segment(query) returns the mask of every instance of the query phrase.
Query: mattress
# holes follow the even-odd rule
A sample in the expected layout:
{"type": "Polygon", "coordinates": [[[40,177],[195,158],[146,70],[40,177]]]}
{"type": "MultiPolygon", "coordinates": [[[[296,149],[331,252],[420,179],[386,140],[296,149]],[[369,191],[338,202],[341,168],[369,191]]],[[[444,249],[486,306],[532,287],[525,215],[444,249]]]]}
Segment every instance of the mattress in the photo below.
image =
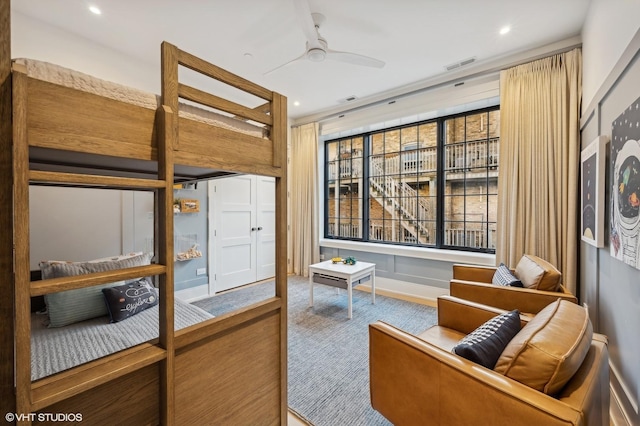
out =
{"type": "MultiPolygon", "coordinates": [[[[46,323],[47,315],[37,314],[32,314],[31,355],[31,377],[33,381],[151,340],[158,337],[158,304],[125,320],[115,323],[109,323],[109,316],[104,316],[58,328],[47,328],[46,323]]],[[[175,299],[174,323],[176,331],[214,317],[210,314],[191,304],[175,299]]]]}
{"type": "MultiPolygon", "coordinates": [[[[108,81],[57,65],[42,61],[24,58],[17,58],[14,62],[25,66],[29,77],[41,80],[90,93],[104,97],[155,110],[161,105],[161,96],[108,81]]],[[[234,131],[257,137],[264,138],[268,134],[266,128],[254,125],[250,123],[184,103],[179,103],[179,116],[234,131]]]]}

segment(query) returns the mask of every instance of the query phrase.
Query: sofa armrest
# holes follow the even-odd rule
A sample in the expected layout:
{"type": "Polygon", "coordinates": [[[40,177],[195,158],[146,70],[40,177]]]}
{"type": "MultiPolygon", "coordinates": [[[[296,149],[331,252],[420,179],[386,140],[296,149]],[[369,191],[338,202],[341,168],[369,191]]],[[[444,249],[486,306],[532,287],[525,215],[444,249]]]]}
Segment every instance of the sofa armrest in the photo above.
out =
{"type": "Polygon", "coordinates": [[[581,425],[581,413],[569,405],[428,343],[410,334],[382,322],[377,322],[369,325],[370,351],[370,393],[372,406],[394,424],[408,425],[439,424],[447,425],[452,424],[529,425],[534,424],[557,425],[581,425]]]}
{"type": "MultiPolygon", "coordinates": [[[[469,334],[478,327],[490,319],[507,311],[502,309],[459,298],[448,296],[438,296],[437,303],[438,325],[447,328],[452,329],[465,334],[469,334]]],[[[521,316],[521,327],[530,319],[529,318],[521,316]]]]}
{"type": "Polygon", "coordinates": [[[560,298],[576,303],[578,302],[576,297],[572,294],[564,291],[558,292],[551,292],[524,288],[505,286],[500,286],[475,282],[454,279],[450,281],[450,295],[459,298],[508,310],[518,309],[523,313],[528,313],[535,314],[551,303],[560,298]]]}
{"type": "Polygon", "coordinates": [[[609,359],[607,346],[608,342],[607,337],[601,334],[594,333],[591,346],[581,366],[564,388],[560,392],[557,399],[570,405],[582,408],[585,425],[610,425],[610,394],[609,359]]]}
{"type": "Polygon", "coordinates": [[[497,267],[465,264],[453,264],[453,279],[473,281],[487,283],[491,283],[497,267]]]}

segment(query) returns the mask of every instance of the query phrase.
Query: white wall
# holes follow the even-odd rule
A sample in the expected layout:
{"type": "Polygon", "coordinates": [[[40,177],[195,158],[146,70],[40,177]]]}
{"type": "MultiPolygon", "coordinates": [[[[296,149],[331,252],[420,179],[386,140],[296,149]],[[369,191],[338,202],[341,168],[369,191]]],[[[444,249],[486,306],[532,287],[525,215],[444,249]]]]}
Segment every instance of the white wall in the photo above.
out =
{"type": "MultiPolygon", "coordinates": [[[[109,48],[98,44],[12,10],[11,17],[12,34],[11,39],[12,45],[11,50],[13,58],[25,57],[49,62],[89,74],[107,80],[155,93],[160,93],[161,78],[159,65],[143,63],[136,59],[109,48]]],[[[158,58],[160,58],[160,46],[158,46],[158,58]]]]}
{"type": "Polygon", "coordinates": [[[83,261],[115,255],[121,253],[122,235],[121,213],[122,209],[121,191],[113,190],[97,190],[81,188],[65,188],[32,186],[29,193],[30,203],[30,224],[31,270],[38,269],[38,263],[43,260],[62,260],[83,261]]]}
{"type": "Polygon", "coordinates": [[[321,134],[325,139],[329,139],[387,128],[404,124],[417,122],[476,109],[497,105],[499,101],[499,72],[485,76],[466,80],[463,85],[457,86],[450,84],[430,89],[408,96],[399,96],[390,104],[386,102],[346,113],[341,117],[337,117],[321,121],[321,134]]]}
{"type": "Polygon", "coordinates": [[[600,87],[640,26],[640,0],[592,0],[582,32],[583,48],[583,113],[589,105],[600,87]]]}

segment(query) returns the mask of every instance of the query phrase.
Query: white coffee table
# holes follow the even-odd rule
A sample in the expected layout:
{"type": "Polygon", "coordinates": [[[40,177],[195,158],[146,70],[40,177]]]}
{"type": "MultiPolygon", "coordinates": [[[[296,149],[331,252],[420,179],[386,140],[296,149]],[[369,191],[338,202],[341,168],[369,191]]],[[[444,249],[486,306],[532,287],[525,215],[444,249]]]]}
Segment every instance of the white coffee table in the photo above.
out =
{"type": "Polygon", "coordinates": [[[309,306],[313,307],[313,288],[314,284],[321,284],[346,289],[348,294],[348,318],[352,319],[352,291],[353,287],[366,282],[371,281],[371,296],[372,304],[375,304],[375,264],[365,262],[357,261],[355,265],[349,265],[341,263],[334,263],[330,260],[318,263],[309,266],[310,302],[309,306]]]}

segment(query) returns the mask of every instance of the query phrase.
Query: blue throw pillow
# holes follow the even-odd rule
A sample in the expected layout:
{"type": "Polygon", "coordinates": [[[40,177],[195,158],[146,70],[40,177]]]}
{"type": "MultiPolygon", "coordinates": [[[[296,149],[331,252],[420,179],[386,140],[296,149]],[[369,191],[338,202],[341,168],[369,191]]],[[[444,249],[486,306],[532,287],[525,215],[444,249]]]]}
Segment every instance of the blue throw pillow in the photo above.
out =
{"type": "Polygon", "coordinates": [[[511,340],[520,330],[520,314],[518,310],[514,310],[499,315],[491,319],[463,338],[452,350],[456,354],[492,370],[504,349],[511,340]]]}
{"type": "Polygon", "coordinates": [[[492,283],[496,285],[506,286],[523,287],[522,282],[516,276],[512,274],[508,267],[501,263],[496,270],[493,277],[492,283]]]}
{"type": "Polygon", "coordinates": [[[147,279],[141,279],[138,281],[127,284],[102,289],[112,323],[119,322],[158,304],[158,289],[152,286],[147,279]]]}

